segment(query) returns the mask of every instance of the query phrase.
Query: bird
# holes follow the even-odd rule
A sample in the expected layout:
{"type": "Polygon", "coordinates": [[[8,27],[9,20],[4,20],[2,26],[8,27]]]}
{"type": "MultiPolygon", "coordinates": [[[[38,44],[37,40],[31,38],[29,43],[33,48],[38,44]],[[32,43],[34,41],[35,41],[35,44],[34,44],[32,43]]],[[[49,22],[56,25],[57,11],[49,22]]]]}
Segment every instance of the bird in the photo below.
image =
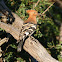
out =
{"type": "Polygon", "coordinates": [[[29,38],[29,35],[33,33],[36,29],[37,22],[36,17],[38,14],[36,10],[31,10],[33,9],[29,10],[26,10],[26,11],[29,15],[28,19],[24,21],[24,25],[21,27],[23,27],[21,32],[19,33],[21,33],[20,35],[21,41],[20,39],[19,43],[17,47],[17,51],[20,52],[22,49],[23,44],[27,37],[28,36],[29,38]]]}

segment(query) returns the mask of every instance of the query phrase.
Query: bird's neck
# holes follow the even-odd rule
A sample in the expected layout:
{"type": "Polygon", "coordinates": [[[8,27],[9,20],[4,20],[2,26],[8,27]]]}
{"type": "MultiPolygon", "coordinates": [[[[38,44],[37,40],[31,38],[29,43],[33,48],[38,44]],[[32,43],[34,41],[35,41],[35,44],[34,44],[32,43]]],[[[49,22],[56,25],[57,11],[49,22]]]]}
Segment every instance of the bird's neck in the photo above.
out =
{"type": "Polygon", "coordinates": [[[28,21],[29,20],[30,20],[34,22],[35,23],[37,23],[36,18],[36,16],[29,15],[28,21]]]}
{"type": "Polygon", "coordinates": [[[33,15],[29,15],[28,19],[25,21],[23,22],[26,23],[30,23],[37,24],[36,18],[37,17],[33,15]]]}

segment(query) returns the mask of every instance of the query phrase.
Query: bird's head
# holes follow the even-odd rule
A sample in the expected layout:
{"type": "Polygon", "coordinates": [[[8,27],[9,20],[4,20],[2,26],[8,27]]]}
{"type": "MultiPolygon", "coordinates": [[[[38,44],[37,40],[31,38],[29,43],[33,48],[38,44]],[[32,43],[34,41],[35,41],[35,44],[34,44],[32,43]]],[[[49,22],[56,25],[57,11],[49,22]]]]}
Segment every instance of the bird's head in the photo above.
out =
{"type": "Polygon", "coordinates": [[[37,16],[38,15],[37,11],[30,9],[32,10],[26,10],[27,13],[32,16],[37,16]]]}

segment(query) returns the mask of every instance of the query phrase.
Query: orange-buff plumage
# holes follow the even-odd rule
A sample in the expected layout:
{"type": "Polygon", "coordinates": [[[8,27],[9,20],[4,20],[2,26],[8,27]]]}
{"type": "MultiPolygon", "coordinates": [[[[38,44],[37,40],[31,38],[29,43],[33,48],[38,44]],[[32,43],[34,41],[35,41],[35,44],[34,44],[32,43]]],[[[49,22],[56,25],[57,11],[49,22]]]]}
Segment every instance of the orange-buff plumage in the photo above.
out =
{"type": "Polygon", "coordinates": [[[38,15],[37,11],[30,9],[32,10],[28,10],[26,11],[29,15],[28,19],[25,21],[23,22],[26,23],[30,23],[37,24],[36,16],[38,15]]]}

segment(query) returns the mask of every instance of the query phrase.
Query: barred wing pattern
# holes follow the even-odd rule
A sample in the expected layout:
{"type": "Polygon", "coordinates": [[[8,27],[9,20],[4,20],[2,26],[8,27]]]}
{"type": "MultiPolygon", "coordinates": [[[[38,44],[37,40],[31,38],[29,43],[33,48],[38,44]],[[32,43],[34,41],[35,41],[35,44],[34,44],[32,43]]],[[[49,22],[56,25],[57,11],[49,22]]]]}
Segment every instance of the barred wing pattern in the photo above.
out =
{"type": "Polygon", "coordinates": [[[22,46],[24,42],[24,40],[28,37],[33,34],[36,29],[36,25],[31,23],[26,23],[28,24],[24,24],[20,33],[20,41],[18,41],[19,45],[18,43],[17,51],[21,51],[22,50],[22,46]]]}

